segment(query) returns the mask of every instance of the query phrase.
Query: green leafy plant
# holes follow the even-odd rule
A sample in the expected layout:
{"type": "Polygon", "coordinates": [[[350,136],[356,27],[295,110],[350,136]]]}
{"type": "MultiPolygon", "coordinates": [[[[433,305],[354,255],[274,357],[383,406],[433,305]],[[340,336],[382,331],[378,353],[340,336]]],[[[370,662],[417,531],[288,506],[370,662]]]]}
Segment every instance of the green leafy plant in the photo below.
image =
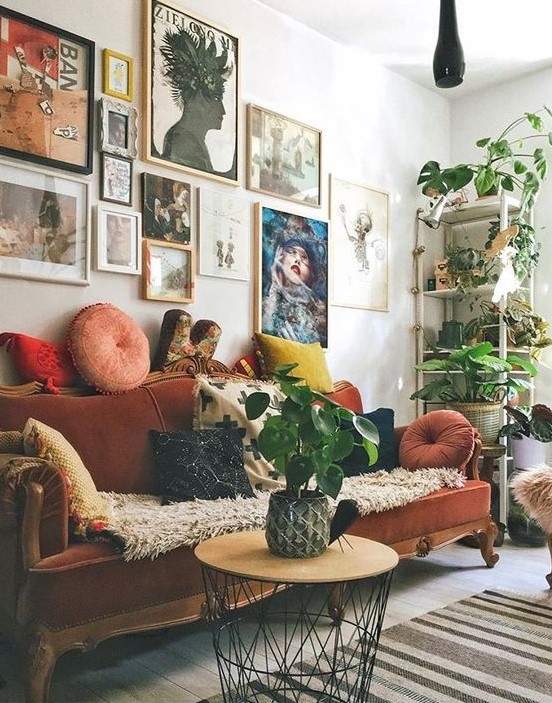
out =
{"type": "MultiPolygon", "coordinates": [[[[352,429],[356,428],[362,438],[362,445],[367,453],[369,466],[377,461],[379,437],[377,429],[373,423],[332,401],[322,394],[312,390],[303,380],[290,374],[298,364],[289,364],[278,368],[275,376],[286,398],[266,420],[257,440],[257,446],[267,461],[272,463],[278,475],[284,476],[286,481],[286,493],[292,497],[300,497],[308,488],[311,478],[315,477],[318,490],[336,499],[341,487],[344,475],[338,462],[349,455],[355,445],[352,429]],[[351,421],[351,429],[342,429],[342,421],[351,421]]],[[[247,397],[245,407],[248,419],[257,419],[270,407],[271,399],[267,392],[253,392],[247,397]]]]}
{"type": "Polygon", "coordinates": [[[486,260],[483,255],[483,252],[475,249],[473,247],[448,244],[445,248],[445,256],[447,263],[447,273],[452,277],[459,292],[464,293],[468,293],[480,286],[495,283],[498,277],[493,271],[495,267],[495,262],[486,260]]]}
{"type": "Polygon", "coordinates": [[[547,333],[549,323],[540,315],[534,311],[531,304],[519,295],[513,295],[508,298],[508,302],[502,313],[498,306],[487,300],[479,302],[480,314],[467,322],[464,328],[465,340],[489,341],[496,346],[498,341],[500,316],[505,325],[508,343],[518,347],[523,347],[528,349],[531,359],[537,362],[543,349],[552,345],[552,340],[547,333]]]}
{"type": "Polygon", "coordinates": [[[532,437],[537,440],[545,443],[552,442],[552,410],[547,406],[543,404],[536,404],[532,406],[522,405],[514,407],[506,406],[505,410],[511,421],[505,424],[499,431],[499,437],[509,437],[520,440],[523,436],[528,437],[532,437]]]}
{"type": "MultiPolygon", "coordinates": [[[[517,279],[521,282],[532,274],[538,263],[540,255],[540,245],[537,243],[534,228],[520,217],[513,218],[510,224],[518,226],[518,233],[507,244],[514,249],[514,253],[512,257],[512,265],[517,279]]],[[[488,239],[485,245],[485,249],[490,249],[494,240],[498,235],[500,231],[500,222],[497,220],[491,222],[488,232],[488,239]]]]}
{"type": "Polygon", "coordinates": [[[418,370],[439,372],[443,373],[411,395],[410,399],[432,400],[438,399],[444,402],[474,403],[483,402],[496,402],[502,400],[510,391],[520,392],[531,388],[531,381],[511,374],[516,369],[524,371],[532,378],[537,372],[536,367],[529,361],[514,355],[508,355],[505,360],[492,354],[493,346],[490,342],[482,342],[453,351],[445,358],[430,359],[416,366],[418,370]]]}
{"type": "Polygon", "coordinates": [[[442,169],[437,161],[428,161],[421,169],[417,183],[422,186],[422,192],[430,197],[455,191],[465,186],[473,180],[478,195],[497,193],[499,188],[512,192],[516,187],[521,191],[520,206],[522,214],[532,208],[542,183],[546,179],[548,168],[545,150],[542,146],[525,151],[525,143],[532,139],[546,140],[546,146],[552,145],[552,132],[545,132],[543,116],[552,117],[552,113],[545,105],[541,110],[531,113],[527,112],[507,125],[497,138],[486,137],[476,141],[476,146],[485,150],[480,163],[461,164],[442,169]],[[518,136],[520,127],[527,124],[536,132],[522,137],[518,136]]]}

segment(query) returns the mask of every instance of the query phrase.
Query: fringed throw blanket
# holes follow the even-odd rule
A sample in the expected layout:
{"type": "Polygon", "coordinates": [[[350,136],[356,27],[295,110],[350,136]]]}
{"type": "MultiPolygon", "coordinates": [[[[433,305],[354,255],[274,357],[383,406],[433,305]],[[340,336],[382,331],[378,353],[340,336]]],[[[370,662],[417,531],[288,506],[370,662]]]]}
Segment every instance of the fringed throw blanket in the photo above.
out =
{"type": "MultiPolygon", "coordinates": [[[[143,558],[155,558],[161,554],[182,546],[193,547],[205,539],[229,532],[264,529],[270,492],[260,492],[253,498],[219,499],[177,503],[162,506],[160,496],[107,493],[101,494],[109,501],[112,511],[112,518],[107,532],[123,545],[124,558],[128,561],[143,558]]],[[[465,478],[457,469],[435,468],[425,468],[414,471],[398,468],[390,472],[381,471],[345,479],[338,500],[349,498],[356,500],[361,516],[399,507],[444,487],[458,488],[463,486],[465,478]]]]}

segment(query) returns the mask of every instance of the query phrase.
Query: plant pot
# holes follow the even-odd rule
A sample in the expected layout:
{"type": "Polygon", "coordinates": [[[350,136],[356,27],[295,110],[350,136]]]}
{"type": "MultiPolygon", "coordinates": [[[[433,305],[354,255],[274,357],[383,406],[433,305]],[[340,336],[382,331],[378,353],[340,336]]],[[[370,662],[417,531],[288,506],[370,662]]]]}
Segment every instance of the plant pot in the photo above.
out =
{"type": "Polygon", "coordinates": [[[331,517],[331,509],[327,496],[315,491],[308,491],[300,498],[290,496],[284,491],[275,491],[270,496],[266,522],[265,534],[269,549],[274,555],[292,558],[303,558],[319,556],[327,547],[329,540],[331,517]]]}
{"type": "Polygon", "coordinates": [[[451,403],[447,404],[448,408],[460,412],[470,423],[474,427],[480,431],[483,446],[489,446],[496,445],[501,424],[501,413],[502,403],[499,402],[495,403],[488,402],[486,403],[451,403]]]}
{"type": "Polygon", "coordinates": [[[511,438],[511,450],[514,469],[525,469],[542,464],[546,463],[547,443],[542,442],[532,437],[524,437],[520,439],[511,438]]]}
{"type": "MultiPolygon", "coordinates": [[[[529,517],[522,506],[516,501],[511,489],[509,489],[509,501],[507,523],[508,533],[510,538],[514,543],[522,546],[535,547],[540,547],[546,545],[547,537],[537,522],[529,517]]],[[[510,482],[520,471],[516,469],[512,473],[510,477],[510,482]]]]}

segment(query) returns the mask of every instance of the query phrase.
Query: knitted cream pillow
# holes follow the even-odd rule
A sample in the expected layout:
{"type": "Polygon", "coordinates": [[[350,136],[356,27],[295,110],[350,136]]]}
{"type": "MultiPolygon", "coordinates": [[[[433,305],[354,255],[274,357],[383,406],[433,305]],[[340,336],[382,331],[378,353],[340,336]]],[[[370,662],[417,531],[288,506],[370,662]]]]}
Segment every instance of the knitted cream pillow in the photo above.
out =
{"type": "Polygon", "coordinates": [[[88,527],[94,531],[104,528],[109,518],[109,509],[107,503],[98,492],[91,476],[77,452],[60,432],[30,417],[23,430],[24,451],[27,456],[35,456],[45,459],[57,467],[63,474],[68,484],[70,497],[69,512],[75,534],[84,536],[88,527]]]}

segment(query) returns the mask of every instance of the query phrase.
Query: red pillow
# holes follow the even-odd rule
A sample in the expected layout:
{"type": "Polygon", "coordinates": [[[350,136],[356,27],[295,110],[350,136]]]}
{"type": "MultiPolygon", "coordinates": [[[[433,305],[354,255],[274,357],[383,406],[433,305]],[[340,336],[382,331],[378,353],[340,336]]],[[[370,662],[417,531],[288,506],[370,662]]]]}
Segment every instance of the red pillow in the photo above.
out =
{"type": "Polygon", "coordinates": [[[60,392],[58,386],[72,386],[78,378],[78,373],[74,365],[66,343],[57,344],[18,333],[5,332],[0,335],[0,347],[7,343],[7,351],[13,355],[14,360],[17,371],[24,381],[40,381],[45,382],[45,390],[56,394],[60,392]]]}
{"type": "Polygon", "coordinates": [[[449,410],[435,410],[414,420],[405,431],[402,437],[399,448],[399,460],[402,467],[412,469],[431,467],[447,467],[464,469],[473,452],[475,435],[474,429],[467,419],[457,411],[449,410]]]}

